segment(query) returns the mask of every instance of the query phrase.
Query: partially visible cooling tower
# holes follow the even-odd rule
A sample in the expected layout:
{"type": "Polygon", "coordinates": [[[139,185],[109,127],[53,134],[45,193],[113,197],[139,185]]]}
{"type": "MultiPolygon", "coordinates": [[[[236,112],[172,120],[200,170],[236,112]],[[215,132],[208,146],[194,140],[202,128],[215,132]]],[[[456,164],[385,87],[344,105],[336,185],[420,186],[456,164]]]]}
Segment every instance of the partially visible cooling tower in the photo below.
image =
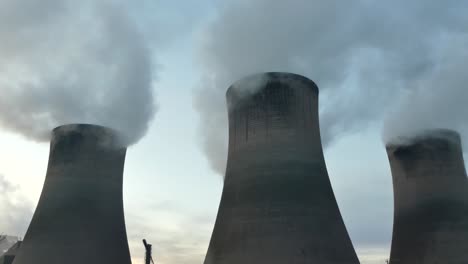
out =
{"type": "Polygon", "coordinates": [[[455,264],[468,263],[468,182],[464,164],[460,137],[456,132],[448,130],[431,130],[404,143],[387,145],[387,151],[392,171],[394,194],[394,222],[390,264],[455,264]]]}
{"type": "Polygon", "coordinates": [[[104,127],[80,124],[62,126],[53,130],[47,174],[40,199],[18,255],[15,259],[14,264],[99,264],[107,263],[118,264],[131,264],[126,232],[123,209],[122,190],[123,172],[126,148],[118,146],[118,140],[114,131],[104,127]]]}
{"type": "Polygon", "coordinates": [[[227,90],[227,98],[229,117],[229,144],[228,159],[223,191],[216,222],[204,264],[348,264],[359,263],[341,216],[334,196],[325,165],[320,136],[318,113],[318,88],[311,80],[298,75],[286,73],[266,73],[249,77],[236,83],[227,90]]]}

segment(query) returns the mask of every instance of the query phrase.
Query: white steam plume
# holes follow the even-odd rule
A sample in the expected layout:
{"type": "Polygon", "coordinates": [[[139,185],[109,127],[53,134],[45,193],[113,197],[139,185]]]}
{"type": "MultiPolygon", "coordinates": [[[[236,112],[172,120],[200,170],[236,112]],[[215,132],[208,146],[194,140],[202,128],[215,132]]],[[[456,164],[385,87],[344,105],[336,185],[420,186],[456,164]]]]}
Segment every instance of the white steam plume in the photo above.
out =
{"type": "Polygon", "coordinates": [[[151,86],[153,70],[150,51],[146,46],[146,41],[127,12],[123,1],[89,0],[78,1],[68,0],[0,0],[0,125],[6,129],[20,133],[29,138],[40,141],[48,140],[51,129],[57,126],[70,123],[89,123],[108,126],[120,131],[125,137],[126,144],[135,143],[144,135],[155,110],[151,86]]]}
{"type": "Polygon", "coordinates": [[[439,60],[432,70],[414,84],[413,89],[406,94],[394,111],[390,112],[386,119],[383,136],[385,142],[390,143],[399,143],[400,139],[411,137],[420,134],[422,130],[443,128],[455,130],[465,137],[462,141],[466,148],[468,141],[468,124],[467,120],[468,114],[468,72],[467,68],[468,56],[468,32],[463,35],[452,37],[444,38],[440,45],[446,47],[438,52],[439,60]]]}
{"type": "MultiPolygon", "coordinates": [[[[224,94],[229,85],[238,79],[256,72],[273,71],[288,71],[304,75],[315,81],[321,90],[320,105],[322,138],[325,146],[341,135],[362,129],[371,122],[381,120],[388,111],[394,109],[408,94],[429,93],[453,89],[453,96],[460,95],[460,88],[448,88],[457,85],[458,74],[443,74],[457,63],[456,56],[451,56],[445,51],[451,49],[455,55],[465,46],[449,47],[445,44],[455,39],[466,40],[468,31],[468,4],[461,1],[451,1],[419,0],[410,2],[401,0],[383,2],[368,0],[347,1],[333,0],[294,0],[290,1],[268,0],[228,0],[226,4],[220,7],[215,19],[208,25],[201,36],[202,42],[199,50],[200,64],[204,74],[201,80],[201,87],[195,94],[195,106],[201,116],[201,133],[204,148],[213,168],[220,173],[224,173],[227,149],[227,117],[224,94]],[[433,73],[446,76],[445,85],[434,89],[432,84],[435,77],[433,73]]],[[[440,100],[438,104],[450,108],[440,113],[442,120],[454,110],[468,107],[458,102],[448,102],[451,96],[423,98],[416,109],[431,111],[430,100],[440,100]]],[[[404,110],[396,115],[409,117],[404,110]]],[[[394,126],[389,126],[388,131],[393,130],[394,126]]],[[[416,113],[412,118],[420,118],[416,113]]]]}

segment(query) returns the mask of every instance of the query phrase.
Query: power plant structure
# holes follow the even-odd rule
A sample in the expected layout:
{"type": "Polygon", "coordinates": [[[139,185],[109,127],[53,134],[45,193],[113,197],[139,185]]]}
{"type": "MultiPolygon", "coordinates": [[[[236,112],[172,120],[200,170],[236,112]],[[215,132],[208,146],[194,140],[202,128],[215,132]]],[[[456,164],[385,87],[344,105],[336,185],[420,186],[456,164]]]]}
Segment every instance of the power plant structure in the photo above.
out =
{"type": "Polygon", "coordinates": [[[9,248],[6,252],[0,255],[0,264],[12,264],[15,258],[15,257],[19,251],[22,242],[21,241],[17,241],[14,245],[9,248]]]}
{"type": "Polygon", "coordinates": [[[12,264],[21,246],[21,241],[18,241],[12,246],[4,253],[0,254],[0,264],[12,264]]]}
{"type": "Polygon", "coordinates": [[[116,132],[108,128],[94,125],[82,124],[74,124],[59,127],[53,130],[48,167],[45,181],[40,199],[20,249],[13,263],[18,264],[99,264],[103,263],[124,264],[131,264],[124,218],[122,190],[123,173],[126,151],[126,147],[121,146],[116,132]]]}
{"type": "Polygon", "coordinates": [[[226,93],[229,119],[229,145],[227,165],[222,196],[216,221],[204,264],[283,264],[287,263],[351,264],[359,262],[338,208],[325,165],[320,136],[318,110],[318,88],[314,82],[302,76],[288,73],[264,73],[245,78],[232,85],[226,93]]]}
{"type": "Polygon", "coordinates": [[[145,249],[145,264],[154,264],[154,262],[152,256],[152,245],[148,243],[147,243],[146,239],[143,239],[142,241],[144,245],[145,249]]]}
{"type": "Polygon", "coordinates": [[[468,182],[463,157],[460,136],[456,132],[449,130],[432,130],[401,143],[387,144],[387,152],[392,172],[394,195],[394,218],[393,235],[390,259],[390,264],[445,264],[468,263],[468,182]]]}

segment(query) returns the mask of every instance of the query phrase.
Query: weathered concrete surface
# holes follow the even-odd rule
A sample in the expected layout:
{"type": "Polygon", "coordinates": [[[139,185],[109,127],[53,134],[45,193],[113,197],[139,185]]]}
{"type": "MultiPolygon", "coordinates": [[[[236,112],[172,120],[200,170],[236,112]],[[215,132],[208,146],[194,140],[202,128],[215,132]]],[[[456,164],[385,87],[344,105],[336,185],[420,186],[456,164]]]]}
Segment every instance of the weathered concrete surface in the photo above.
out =
{"type": "Polygon", "coordinates": [[[320,136],[318,114],[318,89],[312,81],[301,76],[284,73],[270,73],[250,77],[234,84],[227,92],[227,99],[229,110],[229,152],[223,192],[216,222],[205,261],[205,264],[329,264],[336,263],[345,264],[358,263],[358,259],[346,230],[333,193],[325,165],[320,136]]]}
{"type": "Polygon", "coordinates": [[[40,199],[18,255],[13,264],[101,264],[105,263],[120,264],[127,264],[131,263],[126,233],[123,210],[122,189],[123,172],[126,149],[118,146],[114,132],[104,127],[89,125],[69,125],[55,128],[51,144],[49,161],[46,178],[40,199]]]}
{"type": "Polygon", "coordinates": [[[461,264],[468,263],[468,182],[463,159],[460,136],[455,132],[447,130],[434,130],[412,139],[408,143],[397,145],[387,145],[387,151],[392,171],[394,194],[394,224],[390,263],[395,264],[461,264]]]}

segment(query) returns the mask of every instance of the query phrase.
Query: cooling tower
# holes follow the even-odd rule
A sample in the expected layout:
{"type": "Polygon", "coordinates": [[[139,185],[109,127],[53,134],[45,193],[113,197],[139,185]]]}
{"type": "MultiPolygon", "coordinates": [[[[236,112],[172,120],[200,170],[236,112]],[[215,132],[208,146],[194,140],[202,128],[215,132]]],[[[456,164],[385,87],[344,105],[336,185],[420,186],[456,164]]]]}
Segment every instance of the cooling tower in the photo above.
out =
{"type": "Polygon", "coordinates": [[[460,136],[455,132],[447,130],[433,130],[401,144],[391,144],[386,146],[393,178],[394,198],[394,222],[390,264],[449,264],[468,263],[468,183],[462,153],[460,136]]]}
{"type": "Polygon", "coordinates": [[[358,263],[357,257],[341,217],[328,176],[321,145],[318,114],[318,88],[311,80],[298,75],[286,73],[266,73],[248,77],[236,83],[227,90],[227,97],[229,120],[229,143],[228,160],[220,206],[206,258],[204,264],[319,264],[347,264],[358,263]]]}
{"type": "Polygon", "coordinates": [[[122,190],[123,172],[126,148],[119,146],[117,137],[114,131],[101,126],[79,124],[62,126],[53,130],[48,167],[45,181],[38,205],[26,234],[19,253],[15,259],[14,264],[100,264],[104,263],[121,264],[131,264],[126,232],[123,209],[122,190]]]}

